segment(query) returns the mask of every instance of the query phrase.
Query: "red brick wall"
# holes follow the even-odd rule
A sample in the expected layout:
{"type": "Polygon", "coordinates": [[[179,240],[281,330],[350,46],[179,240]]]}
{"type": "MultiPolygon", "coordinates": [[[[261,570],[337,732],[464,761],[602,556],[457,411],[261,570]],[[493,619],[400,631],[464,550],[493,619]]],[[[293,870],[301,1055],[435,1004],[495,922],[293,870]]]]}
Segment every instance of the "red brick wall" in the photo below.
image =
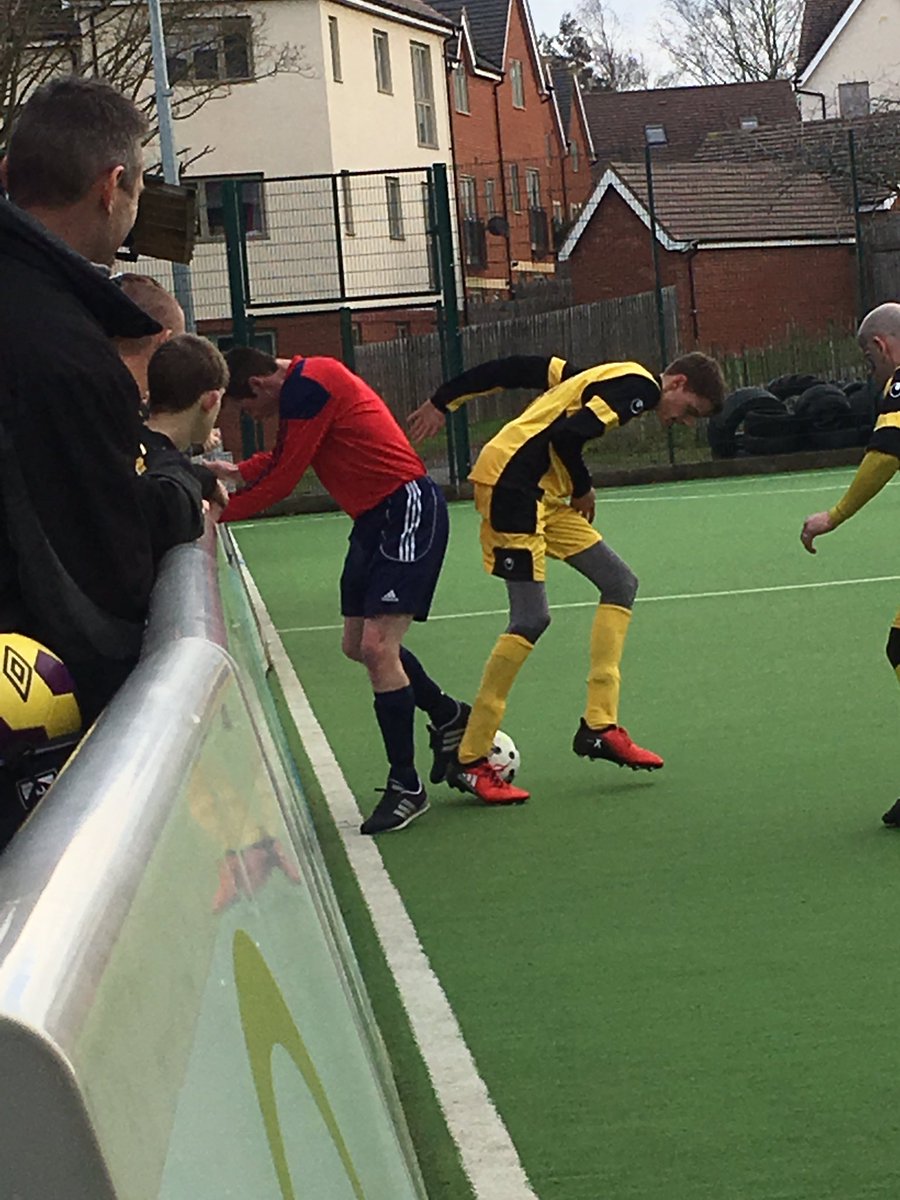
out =
{"type": "Polygon", "coordinates": [[[812,335],[824,333],[832,326],[851,328],[855,322],[855,262],[852,246],[820,246],[816,247],[783,247],[701,252],[694,259],[694,281],[698,312],[699,344],[733,350],[783,341],[796,329],[812,335]]]}
{"type": "MultiPolygon", "coordinates": [[[[730,351],[784,341],[792,327],[811,334],[825,333],[832,325],[851,327],[855,317],[855,262],[850,246],[784,247],[699,252],[692,256],[659,248],[661,283],[676,286],[682,345],[730,351]],[[692,270],[696,308],[696,336],[691,314],[690,274],[692,270]]],[[[655,283],[649,230],[618,194],[607,192],[569,260],[575,304],[585,303],[653,290],[655,283]]]]}
{"type": "MultiPolygon", "coordinates": [[[[463,114],[456,111],[451,78],[450,103],[454,158],[457,174],[472,176],[476,181],[479,219],[486,221],[491,214],[486,211],[485,196],[485,183],[489,178],[494,181],[496,201],[500,214],[504,211],[504,185],[499,166],[500,153],[495,106],[495,81],[474,75],[467,53],[464,58],[468,81],[469,113],[463,114]]],[[[466,267],[466,275],[507,279],[509,275],[507,244],[505,237],[487,234],[486,239],[487,264],[484,268],[466,267]]]]}
{"type": "MultiPolygon", "coordinates": [[[[527,208],[526,169],[534,169],[540,172],[542,205],[552,219],[552,201],[563,201],[563,154],[553,104],[540,91],[521,0],[512,0],[507,43],[506,74],[499,91],[500,131],[506,170],[506,183],[509,188],[509,165],[516,162],[519,168],[522,213],[513,213],[511,196],[509,217],[511,229],[510,250],[513,261],[531,261],[533,257],[527,208]],[[522,61],[525,108],[514,108],[510,68],[511,58],[522,61]]],[[[553,262],[552,253],[542,261],[553,262]]]]}
{"type": "Polygon", "coordinates": [[[567,211],[565,217],[567,222],[571,220],[572,206],[584,206],[593,189],[591,166],[588,155],[586,134],[574,94],[571,103],[567,141],[571,143],[576,143],[578,148],[578,170],[574,172],[572,156],[567,155],[563,162],[567,211]]]}
{"type": "MultiPolygon", "coordinates": [[[[477,181],[479,219],[488,219],[484,198],[484,181],[494,179],[498,209],[510,225],[510,237],[486,234],[487,266],[466,268],[466,276],[518,281],[520,273],[510,263],[534,261],[528,212],[526,169],[539,171],[541,203],[547,214],[551,251],[538,261],[552,266],[552,224],[554,200],[560,205],[560,214],[566,217],[563,175],[564,152],[550,99],[541,93],[520,0],[512,0],[504,79],[498,82],[474,75],[466,56],[470,114],[456,113],[451,83],[450,100],[456,174],[471,176],[477,181]],[[510,58],[522,62],[525,108],[514,108],[509,67],[510,58]],[[520,212],[513,211],[509,166],[514,163],[519,167],[520,212]]],[[[470,297],[477,290],[468,288],[470,297]]]]}

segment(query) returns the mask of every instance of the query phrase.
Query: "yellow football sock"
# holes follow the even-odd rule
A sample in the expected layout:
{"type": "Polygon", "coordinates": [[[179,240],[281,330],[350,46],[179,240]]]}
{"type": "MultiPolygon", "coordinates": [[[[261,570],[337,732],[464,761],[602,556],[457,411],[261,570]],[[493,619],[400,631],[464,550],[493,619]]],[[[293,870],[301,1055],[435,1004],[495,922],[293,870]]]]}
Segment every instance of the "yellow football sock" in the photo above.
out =
{"type": "Polygon", "coordinates": [[[534,647],[527,639],[515,634],[503,634],[498,639],[487,662],[458,753],[460,762],[469,763],[489,755],[495,734],[499,728],[506,708],[506,702],[518,672],[534,647]]]}
{"type": "Polygon", "coordinates": [[[632,613],[630,609],[617,605],[600,603],[596,611],[592,627],[590,647],[590,664],[585,715],[585,722],[594,729],[617,724],[620,683],[620,672],[619,667],[624,643],[632,613]]]}

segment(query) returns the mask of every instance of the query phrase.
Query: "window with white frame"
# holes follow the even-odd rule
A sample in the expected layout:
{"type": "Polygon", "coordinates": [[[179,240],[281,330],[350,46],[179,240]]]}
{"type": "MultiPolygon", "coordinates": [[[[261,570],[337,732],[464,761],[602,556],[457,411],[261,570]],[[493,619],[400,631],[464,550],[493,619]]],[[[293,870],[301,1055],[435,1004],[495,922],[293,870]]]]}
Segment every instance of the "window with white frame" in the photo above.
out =
{"type": "Polygon", "coordinates": [[[352,184],[350,175],[346,172],[341,172],[341,195],[343,211],[343,231],[348,236],[355,236],[355,228],[353,206],[352,184]]]}
{"type": "Polygon", "coordinates": [[[186,178],[185,182],[197,184],[197,242],[216,242],[225,240],[225,214],[223,184],[232,178],[236,183],[241,222],[248,238],[263,238],[267,236],[262,175],[228,177],[186,178]]]}
{"type": "Polygon", "coordinates": [[[519,166],[515,163],[511,163],[509,168],[510,186],[510,199],[512,210],[515,212],[522,212],[521,199],[521,188],[519,166]]]}
{"type": "Polygon", "coordinates": [[[416,42],[410,42],[417,136],[418,145],[438,149],[433,80],[430,47],[416,42]]]}
{"type": "Polygon", "coordinates": [[[530,168],[526,170],[526,191],[529,209],[537,209],[541,207],[541,196],[540,173],[538,170],[530,168]]]}
{"type": "Polygon", "coordinates": [[[514,107],[521,109],[525,107],[523,67],[521,60],[514,59],[510,59],[509,68],[509,74],[512,92],[512,102],[514,107]]]}
{"type": "Polygon", "coordinates": [[[485,208],[488,217],[498,214],[498,210],[496,198],[496,184],[494,179],[486,179],[484,186],[485,208]]]}
{"type": "Polygon", "coordinates": [[[473,177],[465,176],[460,176],[459,180],[461,205],[463,216],[467,219],[473,219],[477,218],[478,205],[477,200],[477,186],[476,181],[473,177]]]}
{"type": "Polygon", "coordinates": [[[377,90],[381,93],[388,94],[393,94],[390,55],[389,37],[386,31],[374,30],[373,35],[377,90]]]}
{"type": "Polygon", "coordinates": [[[577,140],[572,140],[570,143],[570,151],[571,165],[573,173],[577,173],[579,171],[580,159],[580,148],[577,140]]]}
{"type": "Polygon", "coordinates": [[[328,16],[328,25],[332,73],[332,77],[335,82],[343,82],[342,76],[340,42],[338,19],[334,16],[328,16]]]}
{"type": "Polygon", "coordinates": [[[461,60],[454,68],[452,73],[455,110],[460,114],[470,114],[468,83],[465,63],[461,60]]]}
{"type": "Polygon", "coordinates": [[[399,177],[393,176],[385,176],[389,236],[393,240],[405,240],[403,221],[401,184],[399,177]]]}
{"type": "Polygon", "coordinates": [[[169,79],[172,84],[183,82],[239,82],[253,80],[252,23],[251,17],[222,17],[207,20],[185,23],[176,33],[166,39],[166,54],[169,79]]]}

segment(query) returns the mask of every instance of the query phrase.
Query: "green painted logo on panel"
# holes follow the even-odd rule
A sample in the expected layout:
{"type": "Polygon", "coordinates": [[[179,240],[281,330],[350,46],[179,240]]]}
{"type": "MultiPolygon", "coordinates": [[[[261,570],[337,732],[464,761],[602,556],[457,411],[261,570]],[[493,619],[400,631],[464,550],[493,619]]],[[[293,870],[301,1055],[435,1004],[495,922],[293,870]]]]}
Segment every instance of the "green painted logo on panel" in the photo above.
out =
{"type": "Polygon", "coordinates": [[[258,948],[244,931],[238,930],[234,935],[233,956],[241,1022],[259,1105],[283,1200],[297,1200],[288,1165],[273,1083],[272,1058],[275,1046],[280,1046],[287,1052],[308,1088],[340,1157],[355,1196],[360,1200],[365,1200],[364,1192],[319,1075],[276,981],[258,948]]]}

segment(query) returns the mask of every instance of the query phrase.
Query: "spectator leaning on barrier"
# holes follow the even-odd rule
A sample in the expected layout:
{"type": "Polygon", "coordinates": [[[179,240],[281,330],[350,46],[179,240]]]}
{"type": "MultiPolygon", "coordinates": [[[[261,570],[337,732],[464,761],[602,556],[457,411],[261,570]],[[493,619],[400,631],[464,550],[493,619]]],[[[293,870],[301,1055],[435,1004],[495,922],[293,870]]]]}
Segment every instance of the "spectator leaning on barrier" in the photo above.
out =
{"type": "Polygon", "coordinates": [[[159,332],[140,338],[117,338],[116,343],[120,356],[132,375],[139,390],[142,406],[146,406],[148,395],[147,371],[150,360],[157,349],[171,337],[185,333],[185,318],[180,303],[155,278],[134,273],[125,273],[116,277],[115,281],[124,293],[160,326],[159,332]]]}
{"type": "MultiPolygon", "coordinates": [[[[148,391],[148,413],[144,426],[141,457],[138,461],[138,470],[152,469],[159,460],[175,452],[186,456],[192,445],[205,443],[217,419],[228,378],[228,367],[220,351],[205,338],[190,334],[180,334],[161,344],[150,359],[147,369],[148,391]]],[[[223,483],[203,464],[192,464],[190,468],[200,484],[204,500],[221,510],[228,504],[228,494],[223,483]]]]}
{"type": "Polygon", "coordinates": [[[13,131],[3,169],[9,200],[0,205],[0,629],[21,631],[43,643],[63,659],[75,679],[80,706],[87,723],[95,717],[127,675],[138,655],[159,551],[203,532],[200,487],[179,454],[139,476],[135,470],[141,435],[138,388],[117,353],[112,337],[139,338],[157,334],[160,328],[107,277],[117,251],[135,219],[142,182],[142,142],[147,123],[133,103],[99,80],[67,76],[39,87],[25,104],[13,131]]]}

